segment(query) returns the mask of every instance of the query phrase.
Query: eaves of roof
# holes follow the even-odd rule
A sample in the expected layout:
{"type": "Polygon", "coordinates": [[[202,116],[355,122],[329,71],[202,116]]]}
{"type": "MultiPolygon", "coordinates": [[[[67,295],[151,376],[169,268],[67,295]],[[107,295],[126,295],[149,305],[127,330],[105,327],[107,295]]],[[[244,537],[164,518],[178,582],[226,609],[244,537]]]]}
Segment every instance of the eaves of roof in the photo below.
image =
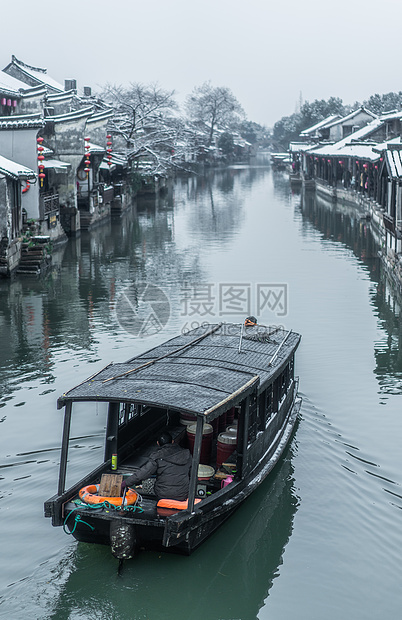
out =
{"type": "Polygon", "coordinates": [[[46,118],[47,121],[51,121],[55,123],[71,122],[83,118],[89,118],[93,113],[93,107],[92,106],[85,108],[64,114],[60,115],[50,116],[46,118]]]}
{"type": "Polygon", "coordinates": [[[0,117],[0,130],[34,129],[38,129],[43,127],[45,123],[43,117],[39,114],[29,114],[27,115],[18,115],[6,117],[0,117]]]}

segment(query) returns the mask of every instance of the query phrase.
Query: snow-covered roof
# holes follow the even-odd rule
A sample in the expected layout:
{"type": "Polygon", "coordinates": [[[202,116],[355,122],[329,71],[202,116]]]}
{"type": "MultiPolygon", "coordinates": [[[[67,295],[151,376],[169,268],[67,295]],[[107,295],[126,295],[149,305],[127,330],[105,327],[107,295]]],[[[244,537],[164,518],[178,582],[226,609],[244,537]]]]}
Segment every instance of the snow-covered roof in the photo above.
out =
{"type": "Polygon", "coordinates": [[[79,118],[88,117],[92,115],[94,108],[91,106],[78,110],[59,115],[55,115],[47,118],[55,123],[66,122],[71,122],[76,120],[79,118]]]}
{"type": "Polygon", "coordinates": [[[345,123],[350,120],[351,120],[359,114],[363,112],[370,116],[374,119],[378,118],[377,115],[363,107],[362,107],[345,116],[338,119],[338,120],[331,124],[331,126],[334,126],[340,124],[345,123]]]}
{"type": "Polygon", "coordinates": [[[17,97],[22,93],[18,92],[21,90],[27,89],[27,85],[14,77],[8,74],[3,71],[0,71],[0,90],[3,92],[7,91],[17,97]]]}
{"type": "Polygon", "coordinates": [[[297,152],[304,151],[309,148],[315,146],[315,147],[318,145],[314,144],[310,144],[306,142],[291,142],[289,145],[289,152],[297,152]]]}
{"type": "Polygon", "coordinates": [[[401,151],[398,149],[389,149],[385,151],[385,157],[390,177],[394,179],[400,179],[402,176],[402,162],[401,151]]]}
{"type": "Polygon", "coordinates": [[[376,152],[381,153],[389,148],[402,148],[401,136],[397,136],[397,137],[381,143],[377,143],[373,148],[376,152]]]}
{"type": "Polygon", "coordinates": [[[104,110],[97,112],[96,112],[88,119],[87,124],[89,124],[97,122],[111,118],[114,114],[114,110],[112,109],[106,109],[108,110],[104,110]]]}
{"type": "Polygon", "coordinates": [[[341,118],[340,115],[330,115],[330,116],[317,123],[309,128],[308,128],[300,133],[301,136],[306,136],[314,133],[319,129],[328,128],[326,127],[332,126],[335,122],[336,121],[341,118]]]}
{"type": "Polygon", "coordinates": [[[30,128],[34,129],[44,127],[44,121],[43,117],[39,114],[27,114],[25,115],[17,115],[4,117],[0,117],[0,129],[26,129],[30,128]]]}
{"type": "Polygon", "coordinates": [[[400,110],[398,111],[394,111],[386,113],[382,115],[381,115],[380,119],[383,121],[391,120],[396,119],[401,119],[402,117],[402,111],[400,110]]]}
{"type": "Polygon", "coordinates": [[[105,153],[106,149],[106,148],[96,144],[90,142],[88,143],[90,148],[89,151],[91,153],[98,153],[102,154],[105,153]]]}
{"type": "Polygon", "coordinates": [[[16,179],[20,178],[27,179],[35,179],[36,175],[34,171],[29,168],[15,162],[0,155],[0,173],[2,173],[9,177],[16,179]]]}
{"type": "Polygon", "coordinates": [[[67,172],[68,166],[69,168],[71,164],[58,160],[52,159],[48,159],[50,160],[45,160],[44,159],[43,164],[45,168],[53,169],[65,172],[67,172]]]}
{"type": "Polygon", "coordinates": [[[76,94],[74,90],[67,90],[69,91],[64,91],[61,93],[56,93],[50,94],[47,96],[47,100],[49,103],[65,101],[65,100],[69,100],[76,96],[76,94]]]}
{"type": "Polygon", "coordinates": [[[322,148],[309,151],[313,156],[328,157],[352,157],[358,159],[366,159],[372,161],[380,160],[380,154],[372,149],[374,145],[367,143],[355,143],[346,145],[341,148],[335,148],[337,145],[330,145],[322,147],[322,148]]]}
{"type": "Polygon", "coordinates": [[[34,67],[26,64],[19,60],[14,56],[12,56],[12,62],[9,64],[13,64],[18,67],[21,72],[24,73],[30,77],[35,79],[39,82],[47,85],[56,90],[60,91],[64,91],[64,87],[54,79],[47,75],[47,69],[34,67]]]}
{"type": "MultiPolygon", "coordinates": [[[[110,162],[115,165],[123,166],[127,165],[127,158],[124,156],[120,155],[116,153],[112,153],[111,156],[110,162]]],[[[100,168],[105,169],[109,167],[107,161],[106,157],[105,157],[102,162],[100,166],[100,168]]]]}
{"type": "MultiPolygon", "coordinates": [[[[302,149],[307,150],[312,154],[325,155],[331,154],[334,155],[344,148],[344,147],[361,141],[366,138],[380,127],[383,123],[382,119],[377,118],[372,121],[363,127],[337,142],[331,145],[317,145],[309,149],[302,149]]],[[[370,147],[374,145],[373,142],[370,147]]]]}
{"type": "Polygon", "coordinates": [[[384,124],[380,118],[376,118],[368,124],[349,135],[344,138],[340,141],[335,144],[341,148],[348,143],[360,141],[367,138],[384,124]]]}

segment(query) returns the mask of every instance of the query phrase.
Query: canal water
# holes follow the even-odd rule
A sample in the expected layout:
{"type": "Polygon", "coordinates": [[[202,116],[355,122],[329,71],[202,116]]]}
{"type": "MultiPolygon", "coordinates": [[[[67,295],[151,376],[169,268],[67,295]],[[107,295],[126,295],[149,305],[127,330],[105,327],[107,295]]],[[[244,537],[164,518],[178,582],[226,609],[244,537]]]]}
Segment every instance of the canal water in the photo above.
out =
{"type": "MultiPolygon", "coordinates": [[[[52,271],[46,278],[0,281],[0,531],[1,537],[0,618],[38,619],[265,620],[338,620],[346,617],[361,620],[399,617],[402,604],[400,581],[400,551],[402,547],[402,379],[401,332],[398,301],[382,274],[378,256],[378,236],[364,214],[346,205],[333,205],[312,195],[292,192],[286,174],[272,171],[262,156],[252,166],[236,166],[176,181],[165,197],[141,199],[121,216],[68,243],[55,253],[52,271]],[[255,314],[260,322],[285,326],[303,334],[296,363],[303,403],[295,435],[273,474],[216,534],[189,558],[142,551],[117,574],[117,563],[108,548],[77,543],[43,516],[43,502],[56,492],[63,413],[56,409],[56,397],[111,362],[121,362],[203,321],[242,321],[247,314],[255,314]]],[[[102,461],[103,407],[87,411],[84,407],[74,419],[70,462],[73,480],[102,461]]]]}

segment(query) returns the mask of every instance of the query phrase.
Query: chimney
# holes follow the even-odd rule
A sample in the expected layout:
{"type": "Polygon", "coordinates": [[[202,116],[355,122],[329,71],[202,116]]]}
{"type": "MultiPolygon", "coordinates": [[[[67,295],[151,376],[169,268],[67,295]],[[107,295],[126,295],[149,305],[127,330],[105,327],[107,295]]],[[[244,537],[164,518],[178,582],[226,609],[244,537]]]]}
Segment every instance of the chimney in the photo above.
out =
{"type": "Polygon", "coordinates": [[[69,79],[65,79],[65,91],[74,90],[76,90],[77,86],[76,80],[71,78],[69,79]]]}
{"type": "Polygon", "coordinates": [[[84,92],[84,96],[86,97],[90,97],[91,95],[91,87],[86,86],[85,85],[83,90],[84,92]]]}

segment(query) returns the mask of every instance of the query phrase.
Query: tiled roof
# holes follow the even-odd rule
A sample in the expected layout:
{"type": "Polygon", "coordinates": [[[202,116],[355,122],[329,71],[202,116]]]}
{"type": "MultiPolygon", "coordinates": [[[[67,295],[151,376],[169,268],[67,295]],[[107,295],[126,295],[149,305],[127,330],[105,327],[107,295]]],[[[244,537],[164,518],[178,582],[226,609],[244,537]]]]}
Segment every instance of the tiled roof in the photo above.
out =
{"type": "Polygon", "coordinates": [[[306,136],[316,132],[316,130],[325,128],[331,126],[341,117],[338,115],[332,115],[328,117],[317,123],[309,128],[308,128],[300,133],[301,136],[306,136]]]}
{"type": "Polygon", "coordinates": [[[36,68],[26,64],[19,60],[14,56],[12,58],[12,64],[19,68],[20,71],[30,77],[36,79],[40,83],[44,84],[58,91],[64,91],[64,87],[54,79],[47,75],[47,70],[40,68],[36,68]]]}
{"type": "Polygon", "coordinates": [[[24,178],[35,179],[36,175],[34,171],[24,166],[6,158],[0,155],[0,173],[4,174],[9,177],[16,179],[20,178],[24,178]]]}
{"type": "Polygon", "coordinates": [[[43,117],[39,114],[29,114],[25,115],[19,115],[0,117],[0,129],[15,129],[40,128],[44,126],[44,121],[43,117]]]}
{"type": "Polygon", "coordinates": [[[387,165],[391,178],[396,179],[402,179],[402,162],[401,151],[398,149],[389,149],[385,151],[385,156],[387,165]]]}
{"type": "Polygon", "coordinates": [[[27,88],[27,85],[22,82],[14,77],[9,75],[3,71],[0,71],[0,92],[7,92],[16,97],[20,96],[20,90],[23,90],[27,88]]]}

